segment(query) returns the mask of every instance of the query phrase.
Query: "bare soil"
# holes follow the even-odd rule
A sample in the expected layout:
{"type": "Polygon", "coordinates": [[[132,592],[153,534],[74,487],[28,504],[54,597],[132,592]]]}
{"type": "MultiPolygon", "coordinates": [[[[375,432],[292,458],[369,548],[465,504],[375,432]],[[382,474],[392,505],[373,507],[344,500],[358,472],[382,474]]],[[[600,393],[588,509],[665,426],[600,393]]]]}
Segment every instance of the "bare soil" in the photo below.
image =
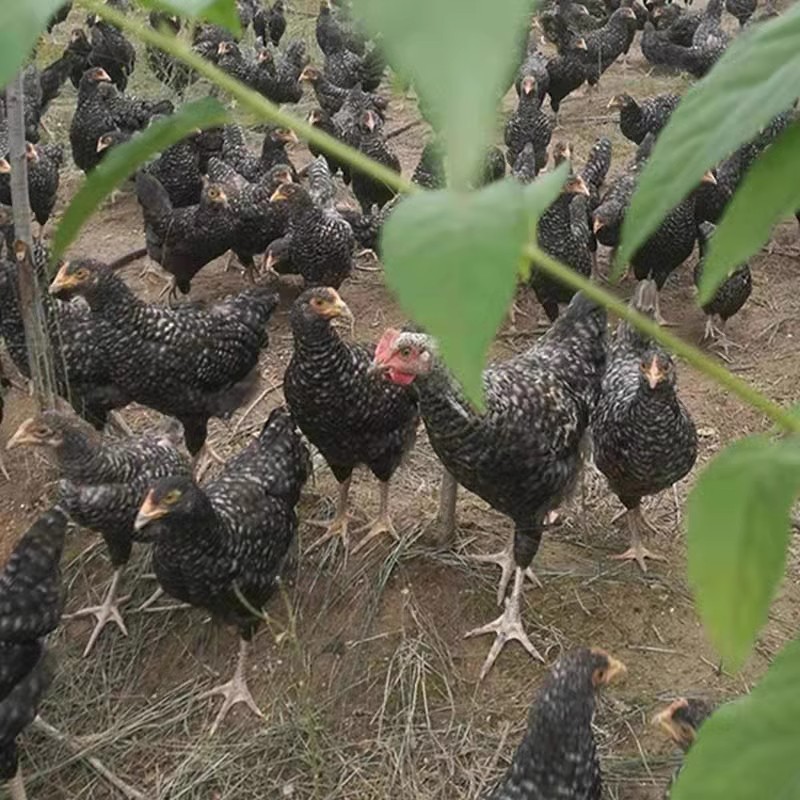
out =
{"type": "MultiPolygon", "coordinates": [[[[459,493],[459,537],[452,553],[427,548],[421,535],[436,511],[440,467],[423,434],[394,481],[392,501],[400,542],[379,541],[366,556],[345,559],[336,550],[299,556],[285,581],[285,591],[268,609],[274,624],[256,637],[249,680],[266,720],[235,709],[215,739],[206,734],[219,700],[196,700],[197,693],[229,677],[236,649],[234,632],[215,628],[198,609],[134,613],[153,590],[144,549],[135,554],[126,574],[128,638],[107,627],[90,659],[80,657],[91,627],[88,621],[65,622],[52,640],[61,670],[41,713],[149,798],[213,800],[288,798],[449,800],[480,797],[506,766],[521,735],[530,702],[548,667],[530,660],[517,645],[508,646],[483,684],[477,679],[490,639],[463,639],[464,632],[495,617],[495,570],[470,563],[468,555],[500,549],[510,523],[471,494],[459,493]]],[[[603,696],[596,721],[609,797],[630,800],[659,799],[678,756],[647,723],[655,707],[679,693],[695,692],[721,700],[747,691],[799,625],[798,548],[793,542],[788,576],[754,653],[740,674],[718,673],[717,659],[696,617],[686,579],[682,509],[696,473],[715,453],[736,438],[765,428],[765,420],[710,381],[680,365],[680,391],[701,433],[701,454],[696,469],[680,486],[648,503],[648,510],[666,532],[653,545],[669,557],[646,573],[607,558],[626,546],[625,534],[610,522],[620,506],[594,469],[586,471],[584,504],[579,496],[564,507],[561,525],[547,533],[535,565],[545,588],[526,591],[523,621],[550,664],[562,651],[582,644],[603,646],[627,663],[629,679],[603,696]]],[[[754,293],[747,306],[729,323],[729,334],[741,347],[732,349],[730,367],[779,403],[797,403],[800,366],[796,258],[762,253],[753,259],[754,293]]],[[[613,173],[624,166],[632,150],[605,109],[609,98],[623,88],[636,96],[686,87],[684,77],[650,75],[636,43],[627,68],[617,63],[603,78],[598,92],[570,97],[562,107],[561,129],[553,137],[571,140],[579,164],[598,135],[609,135],[615,144],[613,173]]],[[[24,737],[22,760],[31,796],[44,800],[118,797],[120,793],[65,749],[31,732],[24,737]]],[[[6,459],[13,481],[0,481],[0,560],[52,497],[53,473],[38,453],[13,451],[6,459]]],[[[270,348],[262,356],[264,398],[226,423],[212,422],[212,442],[224,454],[235,452],[260,426],[270,409],[282,401],[281,380],[292,347],[284,308],[274,318],[270,348]]],[[[143,245],[141,214],[130,193],[98,213],[85,228],[73,251],[108,260],[143,245]]],[[[63,567],[70,611],[101,599],[111,572],[106,556],[93,535],[71,532],[63,567]]],[[[357,318],[356,338],[375,341],[385,326],[405,320],[379,273],[357,270],[341,291],[357,318]]],[[[688,341],[700,341],[705,318],[696,305],[689,262],[674,275],[663,294],[664,314],[688,341]]],[[[544,316],[531,296],[521,290],[516,330],[502,328],[493,353],[498,359],[527,346],[544,316]]],[[[320,533],[307,519],[332,514],[335,480],[322,466],[303,501],[300,552],[320,533]]],[[[205,268],[193,284],[192,299],[213,301],[245,286],[237,272],[224,272],[222,260],[205,268]]],[[[365,522],[377,510],[377,484],[363,473],[355,479],[352,497],[356,522],[365,522]]],[[[421,124],[391,140],[410,175],[427,134],[421,124]]],[[[33,408],[27,395],[11,390],[0,435],[2,445],[33,408]]],[[[70,86],[47,119],[57,138],[65,140],[74,96],[70,86]]],[[[414,119],[415,103],[396,94],[389,113],[389,131],[414,119]]],[[[141,262],[123,273],[140,295],[156,300],[161,284],[140,276],[141,262]]],[[[131,407],[122,415],[137,430],[162,423],[153,412],[131,407]]],[[[142,57],[133,85],[135,92],[159,93],[142,57]]],[[[774,234],[778,249],[796,245],[796,227],[786,224],[774,234]]],[[[65,173],[62,196],[70,197],[82,181],[72,166],[65,173]]],[[[313,18],[300,11],[291,22],[292,30],[313,31],[313,18]]],[[[291,153],[299,166],[310,157],[301,144],[291,153]]],[[[69,23],[57,32],[57,51],[68,34],[69,23]]],[[[627,297],[633,284],[623,281],[618,292],[627,297]]]]}

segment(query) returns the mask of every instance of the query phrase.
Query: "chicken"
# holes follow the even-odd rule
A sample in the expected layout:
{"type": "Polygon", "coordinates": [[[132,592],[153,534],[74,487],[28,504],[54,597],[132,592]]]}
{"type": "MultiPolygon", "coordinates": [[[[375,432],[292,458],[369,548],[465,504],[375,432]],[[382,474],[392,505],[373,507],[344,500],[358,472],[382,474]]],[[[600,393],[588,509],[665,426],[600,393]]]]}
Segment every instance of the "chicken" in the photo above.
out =
{"type": "Polygon", "coordinates": [[[99,15],[89,16],[88,23],[90,27],[91,43],[91,51],[88,59],[90,66],[102,68],[110,77],[115,86],[121,91],[125,91],[129,79],[135,68],[136,52],[133,46],[116,26],[104,20],[99,15]]]}
{"type": "Polygon", "coordinates": [[[424,146],[411,178],[412,182],[424,188],[433,190],[446,188],[446,174],[444,162],[444,149],[441,142],[436,139],[431,139],[424,146]]]}
{"type": "MultiPolygon", "coordinates": [[[[655,715],[652,721],[654,725],[660,728],[684,753],[688,753],[692,746],[702,725],[714,713],[714,707],[708,702],[699,698],[688,698],[682,697],[677,699],[664,709],[655,715]]],[[[669,800],[672,789],[682,768],[682,763],[676,769],[664,794],[664,800],[669,800]]]]}
{"type": "Polygon", "coordinates": [[[543,102],[549,87],[549,76],[547,68],[548,58],[538,48],[538,43],[535,36],[531,36],[527,47],[525,59],[519,69],[514,84],[518,97],[522,92],[522,83],[528,76],[534,80],[539,103],[543,102]]]}
{"type": "Polygon", "coordinates": [[[256,36],[261,39],[265,47],[269,41],[277,48],[286,30],[285,6],[282,0],[275,0],[274,4],[269,8],[260,7],[254,17],[253,26],[256,36]]]}
{"type": "MultiPolygon", "coordinates": [[[[166,87],[182,97],[189,86],[197,82],[198,76],[193,69],[170,54],[153,45],[146,44],[146,53],[148,64],[153,75],[166,87]]],[[[149,24],[151,28],[177,37],[181,30],[181,19],[176,15],[170,15],[164,12],[151,11],[149,15],[149,24]]]]}
{"type": "Polygon", "coordinates": [[[303,90],[300,80],[300,75],[309,60],[307,54],[305,41],[299,37],[289,41],[284,50],[280,54],[274,66],[274,83],[273,92],[276,102],[285,103],[297,103],[302,100],[303,90]]]}
{"type": "MultiPolygon", "coordinates": [[[[727,359],[730,341],[723,331],[726,322],[742,308],[752,293],[752,277],[749,265],[746,261],[732,269],[725,280],[717,289],[713,297],[701,307],[707,317],[704,338],[719,341],[727,359]],[[715,317],[719,318],[720,326],[715,325],[715,317]]],[[[702,223],[699,227],[699,239],[700,257],[695,265],[693,274],[695,286],[699,288],[702,278],[709,241],[715,232],[715,226],[709,223],[702,223]]]]}
{"type": "MultiPolygon", "coordinates": [[[[308,145],[309,150],[314,157],[324,156],[330,171],[334,176],[337,172],[341,171],[344,182],[349,185],[351,177],[349,165],[333,156],[309,142],[308,145]]],[[[307,121],[311,126],[332,136],[337,137],[337,131],[330,114],[321,108],[314,108],[308,114],[307,121]]]]}
{"type": "Polygon", "coordinates": [[[80,82],[83,75],[90,67],[89,62],[89,56],[91,52],[91,45],[85,32],[82,28],[73,28],[70,34],[70,38],[64,51],[64,55],[70,56],[71,66],[69,78],[75,89],[79,88],[80,82]]]}
{"type": "MultiPolygon", "coordinates": [[[[401,169],[399,158],[390,148],[382,131],[383,123],[378,114],[372,110],[365,110],[358,121],[359,137],[358,148],[361,153],[400,175],[401,169]]],[[[358,169],[352,168],[351,172],[353,193],[362,207],[362,211],[366,213],[375,205],[381,208],[395,196],[395,190],[382,182],[376,180],[358,169]]]]}
{"type": "Polygon", "coordinates": [[[381,83],[386,66],[384,56],[376,46],[361,56],[347,50],[344,41],[333,39],[329,50],[325,53],[324,74],[334,85],[344,88],[350,88],[359,85],[367,92],[373,92],[381,83]]]}
{"type": "Polygon", "coordinates": [[[579,293],[546,334],[525,352],[501,364],[491,366],[483,372],[485,412],[477,413],[447,372],[430,337],[419,333],[387,330],[376,348],[375,369],[385,373],[391,382],[418,387],[421,413],[434,451],[454,479],[514,521],[514,534],[507,547],[499,555],[483,557],[503,568],[497,598],[501,603],[512,575],[514,587],[501,617],[467,635],[497,634],[480,675],[485,677],[506,642],[517,639],[532,656],[542,659],[523,629],[520,608],[524,580],[539,547],[546,515],[564,500],[575,484],[581,461],[581,445],[598,395],[605,362],[606,311],[579,293]]]}
{"type": "Polygon", "coordinates": [[[208,171],[209,179],[225,188],[230,200],[230,209],[236,222],[232,238],[232,248],[250,279],[254,281],[255,271],[254,256],[265,252],[271,242],[285,235],[288,228],[288,210],[280,204],[270,203],[270,197],[280,184],[292,182],[292,171],[289,166],[280,164],[275,165],[258,184],[249,183],[235,173],[233,169],[222,161],[212,158],[209,163],[208,171]]]}
{"type": "Polygon", "coordinates": [[[554,44],[560,54],[569,46],[570,42],[575,36],[598,28],[597,22],[591,16],[585,5],[581,3],[576,3],[572,0],[556,0],[556,2],[548,8],[543,10],[539,17],[539,23],[545,38],[554,44]]]}
{"type": "Polygon", "coordinates": [[[161,152],[158,158],[146,167],[145,171],[159,182],[166,192],[174,209],[200,204],[204,182],[203,177],[207,167],[201,169],[202,156],[200,151],[198,134],[190,134],[161,152]]]}
{"type": "Polygon", "coordinates": [[[554,126],[554,120],[542,110],[535,79],[531,76],[526,76],[522,81],[517,108],[506,122],[504,139],[508,149],[506,156],[509,166],[513,165],[527,142],[533,144],[538,169],[541,170],[548,161],[548,149],[554,126]]]}
{"type": "MultiPolygon", "coordinates": [[[[112,332],[92,318],[87,308],[74,304],[60,304],[45,295],[42,300],[48,334],[52,346],[57,390],[60,396],[72,404],[76,411],[99,430],[105,426],[110,410],[126,406],[130,401],[123,390],[113,383],[103,342],[112,332]]],[[[19,303],[16,263],[0,261],[0,331],[8,352],[17,369],[27,378],[31,378],[24,325],[19,303]]],[[[36,258],[34,262],[42,291],[46,285],[47,258],[36,258]]]]}
{"type": "Polygon", "coordinates": [[[624,136],[635,143],[640,144],[648,133],[658,134],[667,123],[671,114],[679,104],[681,98],[678,94],[666,93],[637,101],[626,92],[615,96],[609,101],[608,108],[620,110],[620,128],[624,136]]]}
{"type": "Polygon", "coordinates": [[[260,611],[273,594],[298,527],[295,508],[310,470],[310,458],[288,412],[283,408],[273,410],[259,436],[227,462],[215,480],[201,488],[187,477],[166,478],[156,483],[147,495],[136,518],[135,529],[153,542],[153,566],[159,582],[167,594],[208,611],[217,621],[237,627],[240,637],[239,659],[233,679],[203,695],[221,694],[225,700],[210,731],[213,735],[233,704],[244,703],[259,716],[263,716],[247,687],[246,662],[251,640],[261,619],[250,610],[260,611]]]}
{"type": "Polygon", "coordinates": [[[375,353],[373,346],[344,342],[332,326],[340,319],[352,323],[353,315],[334,289],[320,287],[306,290],[294,303],[290,317],[295,349],[284,376],[284,392],[288,406],[301,431],[322,454],[341,486],[335,515],[326,533],[312,548],[338,535],[348,548],[348,495],[353,469],[360,464],[367,465],[380,482],[380,507],[378,516],[354,551],[356,552],[382,533],[396,534],[389,513],[389,483],[393,474],[413,444],[419,420],[419,414],[413,390],[392,384],[368,373],[375,353]]]}
{"type": "MultiPolygon", "coordinates": [[[[591,234],[588,215],[588,204],[589,190],[582,178],[573,175],[566,182],[559,196],[539,218],[537,228],[537,243],[542,250],[586,277],[590,275],[592,268],[592,261],[589,249],[591,234]]],[[[551,322],[559,316],[559,303],[568,303],[575,294],[574,290],[534,267],[530,276],[530,285],[551,322]]]]}
{"type": "Polygon", "coordinates": [[[211,183],[205,186],[198,205],[174,208],[166,191],[156,178],[140,171],[136,177],[136,192],[144,217],[147,251],[150,258],[164,268],[173,277],[168,287],[172,298],[178,290],[185,295],[190,292],[192,280],[200,269],[229,250],[233,246],[237,222],[226,192],[221,186],[211,183]]]}
{"type": "MultiPolygon", "coordinates": [[[[697,434],[690,414],[678,398],[676,390],[676,368],[671,356],[628,323],[621,321],[611,345],[600,397],[592,419],[592,435],[595,465],[606,477],[612,490],[626,508],[625,517],[631,543],[630,548],[615,559],[635,560],[643,571],[647,571],[646,558],[665,560],[643,546],[642,537],[645,530],[658,531],[645,517],[641,508],[642,498],[670,488],[689,473],[697,459],[697,434]]],[[[654,314],[657,289],[653,281],[641,281],[630,304],[642,313],[654,314]]]]}
{"type": "Polygon", "coordinates": [[[114,622],[127,637],[127,631],[119,607],[123,601],[118,599],[118,589],[123,569],[130,557],[133,541],[133,523],[146,491],[157,478],[189,473],[189,464],[177,450],[168,436],[130,437],[124,440],[99,440],[87,432],[77,421],[56,412],[45,412],[23,422],[7,445],[8,449],[23,446],[48,448],[52,453],[61,479],[59,504],[75,523],[98,533],[104,538],[114,573],[112,581],[101,605],[87,607],[73,614],[71,618],[95,616],[96,624],[84,651],[84,656],[89,655],[107,622],[114,622]]]}
{"type": "MultiPolygon", "coordinates": [[[[44,111],[41,78],[38,68],[30,63],[23,72],[23,107],[25,134],[26,141],[38,144],[41,118],[44,111]]],[[[4,86],[0,91],[0,156],[5,156],[8,152],[8,146],[6,126],[6,95],[4,86]]]]}
{"type": "Polygon", "coordinates": [[[366,50],[366,37],[359,32],[342,23],[334,17],[330,5],[326,0],[322,0],[316,22],[315,34],[318,45],[324,55],[335,51],[336,47],[340,44],[356,55],[363,56],[366,50]]]}
{"type": "Polygon", "coordinates": [[[271,201],[287,203],[289,211],[289,243],[288,256],[296,272],[302,276],[308,286],[330,286],[337,289],[352,271],[353,261],[352,255],[354,238],[352,230],[347,222],[334,212],[321,209],[314,202],[307,190],[297,184],[286,184],[278,187],[271,197],[271,201]]]}
{"type": "MultiPolygon", "coordinates": [[[[41,228],[48,221],[55,203],[60,177],[60,169],[63,163],[63,146],[54,144],[38,145],[26,142],[26,156],[28,164],[28,184],[30,205],[36,219],[41,228]]],[[[0,158],[0,204],[11,205],[10,177],[11,167],[7,158],[0,158]]]]}
{"type": "Polygon", "coordinates": [[[60,562],[64,544],[67,519],[61,511],[55,508],[39,517],[17,544],[0,574],[0,784],[9,781],[12,800],[22,800],[26,798],[15,739],[36,716],[38,707],[54,676],[54,661],[45,650],[44,637],[57,628],[65,602],[61,585],[60,562]]]}
{"type": "Polygon", "coordinates": [[[551,58],[547,63],[548,79],[548,91],[551,107],[556,116],[556,125],[561,102],[571,93],[580,87],[587,78],[587,71],[584,62],[587,46],[585,41],[581,36],[570,41],[569,45],[563,54],[551,58]]]}
{"type": "Polygon", "coordinates": [[[506,774],[485,800],[540,800],[562,798],[573,800],[601,800],[602,776],[592,727],[597,691],[625,675],[627,670],[623,664],[599,648],[578,648],[562,656],[555,664],[539,690],[530,710],[527,729],[506,774]]]}
{"type": "Polygon", "coordinates": [[[204,309],[194,306],[175,310],[148,304],[138,299],[108,266],[94,260],[82,259],[62,264],[50,286],[50,293],[65,299],[80,295],[89,303],[93,318],[105,323],[112,329],[104,345],[112,378],[133,400],[177,419],[182,424],[187,448],[197,461],[206,441],[208,420],[212,417],[228,417],[244,400],[253,389],[258,375],[258,353],[268,345],[266,326],[277,304],[276,296],[264,289],[252,288],[204,309]]]}
{"type": "Polygon", "coordinates": [[[586,46],[586,51],[584,57],[584,65],[586,69],[586,78],[590,86],[596,85],[600,77],[620,55],[627,52],[636,31],[637,21],[635,12],[630,7],[622,6],[613,12],[604,26],[598,30],[587,33],[583,36],[586,46]]]}
{"type": "Polygon", "coordinates": [[[687,47],[672,43],[667,33],[657,30],[649,20],[645,25],[640,45],[642,53],[647,61],[656,66],[666,66],[687,72],[699,79],[707,74],[725,50],[727,45],[724,39],[711,35],[705,40],[687,47]]]}
{"type": "Polygon", "coordinates": [[[687,48],[692,46],[694,35],[702,18],[702,12],[691,12],[673,3],[656,8],[652,13],[652,21],[658,31],[663,31],[670,42],[687,48]]]}
{"type": "Polygon", "coordinates": [[[298,139],[295,133],[291,129],[274,126],[267,126],[262,144],[260,163],[262,175],[266,175],[271,169],[277,166],[287,166],[291,168],[292,180],[299,181],[298,175],[286,150],[287,145],[297,143],[298,139]]]}

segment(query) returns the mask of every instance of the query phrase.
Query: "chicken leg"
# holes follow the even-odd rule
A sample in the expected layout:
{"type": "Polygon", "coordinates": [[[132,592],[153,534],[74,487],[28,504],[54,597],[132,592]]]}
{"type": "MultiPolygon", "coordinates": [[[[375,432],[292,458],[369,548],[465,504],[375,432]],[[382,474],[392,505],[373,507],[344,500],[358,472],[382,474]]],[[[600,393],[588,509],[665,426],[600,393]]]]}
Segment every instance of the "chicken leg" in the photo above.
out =
{"type": "Polygon", "coordinates": [[[10,795],[10,800],[27,800],[27,796],[22,776],[21,769],[18,768],[15,775],[8,784],[10,795]]]}
{"type": "Polygon", "coordinates": [[[429,525],[426,533],[437,547],[444,548],[451,548],[455,537],[456,519],[456,510],[458,487],[456,480],[448,471],[444,469],[440,485],[439,506],[436,517],[429,525]]]}
{"type": "Polygon", "coordinates": [[[231,680],[204,693],[199,697],[202,699],[217,695],[221,695],[225,699],[210,730],[210,735],[213,736],[231,708],[240,703],[245,703],[258,717],[263,718],[264,714],[257,706],[248,687],[246,677],[246,664],[251,642],[240,638],[238,659],[236,669],[231,680]]]}
{"type": "MultiPolygon", "coordinates": [[[[516,567],[514,556],[514,535],[513,530],[504,549],[496,553],[471,556],[472,560],[482,563],[488,563],[497,564],[501,569],[501,575],[497,591],[497,605],[503,605],[503,601],[506,595],[508,584],[516,567]]],[[[541,582],[529,566],[524,572],[524,576],[529,578],[536,586],[542,587],[541,582]]]]}
{"type": "Polygon", "coordinates": [[[339,535],[346,552],[349,544],[348,528],[350,519],[348,512],[348,500],[351,480],[350,476],[344,481],[340,483],[336,511],[333,519],[328,522],[324,522],[316,520],[309,520],[313,525],[327,526],[326,532],[311,545],[305,552],[309,553],[316,549],[329,540],[339,535]]]}
{"type": "Polygon", "coordinates": [[[388,481],[381,481],[379,491],[379,512],[377,517],[371,525],[368,532],[353,549],[353,554],[357,553],[371,541],[382,534],[389,534],[393,539],[398,537],[389,513],[389,489],[390,485],[388,481]]]}
{"type": "Polygon", "coordinates": [[[129,636],[119,608],[122,604],[128,600],[130,596],[115,598],[122,571],[119,567],[114,572],[111,583],[102,604],[98,606],[88,606],[68,615],[64,615],[64,619],[74,619],[92,615],[96,618],[97,622],[83,653],[84,657],[88,656],[95,644],[100,634],[108,622],[114,622],[125,636],[129,636]]]}
{"type": "Polygon", "coordinates": [[[5,477],[6,481],[10,481],[10,476],[5,465],[3,458],[0,452],[0,473],[5,477]]]}
{"type": "Polygon", "coordinates": [[[544,662],[544,658],[531,643],[522,625],[520,610],[520,603],[525,577],[525,570],[516,566],[514,582],[510,598],[506,599],[504,612],[500,617],[484,626],[472,630],[465,634],[465,639],[490,633],[495,633],[496,637],[488,654],[480,673],[479,680],[483,680],[486,676],[506,643],[516,639],[532,657],[544,662]]]}
{"type": "Polygon", "coordinates": [[[661,532],[644,517],[640,505],[626,511],[625,517],[631,543],[629,548],[625,552],[611,557],[615,560],[635,560],[643,572],[647,573],[647,567],[645,559],[649,558],[654,560],[667,561],[665,557],[646,548],[642,541],[643,528],[656,535],[661,532]]]}

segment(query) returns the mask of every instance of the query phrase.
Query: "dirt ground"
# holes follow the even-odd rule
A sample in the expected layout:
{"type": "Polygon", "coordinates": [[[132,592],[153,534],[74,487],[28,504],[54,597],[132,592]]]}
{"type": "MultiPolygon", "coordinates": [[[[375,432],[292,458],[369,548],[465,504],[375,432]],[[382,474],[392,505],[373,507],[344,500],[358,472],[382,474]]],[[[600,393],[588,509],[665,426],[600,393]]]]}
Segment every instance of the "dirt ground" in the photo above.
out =
{"type": "MultiPolygon", "coordinates": [[[[496,570],[470,562],[469,555],[499,549],[510,522],[464,491],[459,494],[457,546],[449,553],[427,548],[420,535],[435,513],[440,469],[424,435],[394,481],[392,501],[400,542],[379,541],[366,556],[345,559],[336,550],[299,556],[286,578],[285,591],[267,609],[274,623],[256,636],[249,681],[266,719],[236,709],[213,740],[206,733],[220,701],[196,698],[231,672],[237,643],[233,631],[217,628],[196,608],[136,614],[135,610],[153,591],[144,548],[136,552],[126,573],[128,638],[109,625],[90,659],[80,657],[91,627],[87,620],[65,622],[51,640],[61,670],[41,713],[49,722],[81,739],[84,749],[149,798],[212,800],[287,798],[443,800],[480,797],[506,766],[523,731],[527,709],[549,665],[563,651],[581,644],[603,646],[628,665],[628,679],[602,696],[596,721],[609,797],[624,800],[658,799],[678,757],[647,722],[655,708],[677,693],[694,692],[719,700],[746,692],[799,625],[798,548],[793,544],[789,573],[755,652],[740,675],[717,674],[717,661],[695,614],[686,581],[682,511],[687,492],[702,465],[730,441],[765,427],[765,421],[708,380],[680,366],[680,392],[700,432],[701,454],[693,473],[672,492],[651,500],[647,509],[667,532],[654,546],[669,556],[646,573],[607,558],[626,546],[625,534],[611,523],[620,506],[596,471],[586,473],[585,508],[579,498],[565,506],[561,525],[546,534],[535,565],[545,588],[526,590],[524,622],[549,664],[534,663],[517,645],[508,646],[483,684],[477,679],[490,639],[463,639],[464,632],[495,617],[496,570]]],[[[800,365],[796,258],[764,252],[753,260],[754,296],[729,325],[732,369],[779,403],[797,403],[800,365]]],[[[683,77],[648,74],[637,43],[626,68],[618,63],[602,79],[599,92],[571,97],[563,104],[561,126],[553,138],[572,141],[579,164],[597,135],[611,136],[615,149],[612,173],[622,168],[632,151],[606,110],[607,99],[623,88],[636,96],[686,87],[683,77]]],[[[22,759],[31,797],[41,800],[120,797],[120,792],[67,750],[31,731],[23,738],[22,759]]],[[[38,453],[13,451],[6,459],[13,481],[0,481],[0,559],[51,499],[54,474],[38,453]]],[[[285,308],[272,320],[270,345],[261,358],[263,395],[228,423],[212,422],[212,443],[226,455],[239,449],[281,399],[282,374],[292,349],[285,308]]],[[[142,245],[141,214],[130,192],[90,220],[73,252],[109,260],[142,245]]],[[[95,536],[73,531],[63,564],[69,611],[102,599],[111,566],[95,536]]],[[[357,317],[356,338],[375,341],[385,326],[405,319],[377,271],[357,270],[341,292],[357,317]]],[[[699,342],[705,319],[695,303],[690,262],[673,276],[663,294],[663,312],[683,338],[699,342]]],[[[300,553],[320,532],[305,520],[332,514],[335,480],[322,466],[302,503],[300,553]]],[[[521,291],[517,328],[501,330],[492,356],[501,358],[528,346],[543,314],[531,296],[521,291]]],[[[193,284],[192,299],[210,301],[240,289],[245,280],[218,262],[204,268],[193,284]]],[[[367,473],[357,476],[352,497],[356,521],[366,521],[377,509],[377,484],[367,473]]],[[[418,125],[391,140],[409,175],[424,143],[425,129],[418,125]]],[[[28,397],[12,389],[0,435],[2,445],[32,408],[28,397]]],[[[75,95],[69,86],[46,120],[58,139],[65,139],[75,95]]],[[[142,263],[127,268],[123,275],[142,296],[155,300],[161,284],[141,275],[142,263]]],[[[395,94],[387,124],[390,131],[414,119],[414,102],[395,94]]],[[[312,4],[296,2],[289,33],[313,31],[312,4]]],[[[161,424],[153,413],[130,407],[122,415],[137,430],[161,424]]],[[[159,93],[142,57],[132,91],[159,93]]],[[[775,232],[778,251],[797,245],[797,228],[787,224],[775,232]]],[[[65,200],[75,192],[81,178],[70,163],[61,183],[65,200]]],[[[309,158],[300,144],[291,152],[297,166],[309,158]]],[[[59,50],[69,32],[66,24],[56,34],[59,50]]],[[[627,297],[633,284],[623,281],[618,290],[627,297]]]]}

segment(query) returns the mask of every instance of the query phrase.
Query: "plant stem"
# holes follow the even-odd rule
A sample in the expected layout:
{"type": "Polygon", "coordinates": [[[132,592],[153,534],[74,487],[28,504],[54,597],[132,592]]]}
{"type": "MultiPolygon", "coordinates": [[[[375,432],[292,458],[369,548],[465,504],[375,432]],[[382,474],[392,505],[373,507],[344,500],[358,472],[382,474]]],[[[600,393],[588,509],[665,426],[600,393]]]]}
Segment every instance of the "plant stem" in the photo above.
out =
{"type": "Polygon", "coordinates": [[[178,59],[220,87],[233,97],[245,108],[260,119],[291,129],[305,140],[371,177],[402,193],[412,193],[419,188],[396,172],[374,161],[360,152],[285,111],[256,91],[246,86],[194,52],[191,47],[177,37],[164,34],[128,16],[97,0],[83,0],[82,5],[148,44],[155,46],[178,59]]]}
{"type": "Polygon", "coordinates": [[[749,405],[761,412],[784,431],[800,432],[800,420],[698,349],[669,332],[652,320],[635,310],[599,285],[580,275],[573,270],[555,260],[533,244],[526,249],[526,254],[538,267],[560,282],[582,292],[643,332],[685,360],[696,369],[714,380],[749,405]]]}

